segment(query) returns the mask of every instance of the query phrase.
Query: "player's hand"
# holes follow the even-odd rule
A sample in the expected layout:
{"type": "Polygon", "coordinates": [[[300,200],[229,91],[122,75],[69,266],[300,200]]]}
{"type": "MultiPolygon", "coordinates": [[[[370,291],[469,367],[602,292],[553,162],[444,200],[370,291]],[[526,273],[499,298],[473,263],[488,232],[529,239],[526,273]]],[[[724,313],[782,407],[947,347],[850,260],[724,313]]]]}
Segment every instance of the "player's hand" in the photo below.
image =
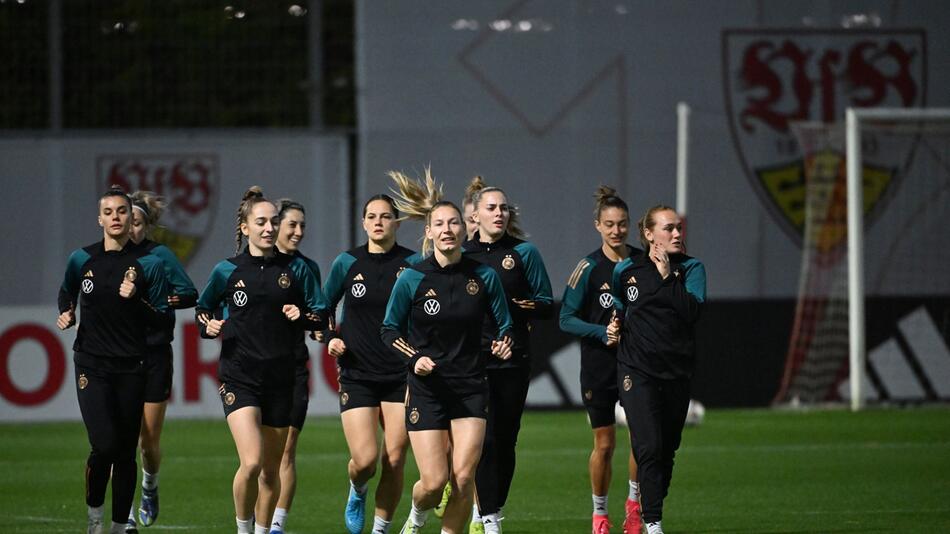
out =
{"type": "Polygon", "coordinates": [[[320,343],[324,343],[325,342],[323,333],[320,331],[310,331],[309,334],[310,339],[314,340],[320,343]]]}
{"type": "Polygon", "coordinates": [[[532,300],[528,299],[511,299],[513,303],[517,305],[520,308],[526,310],[536,310],[536,302],[532,300]]]}
{"type": "Polygon", "coordinates": [[[327,346],[328,352],[332,357],[337,358],[341,357],[346,351],[346,346],[344,341],[340,338],[334,338],[329,342],[327,346]]]}
{"type": "Polygon", "coordinates": [[[428,375],[432,373],[436,366],[435,362],[428,356],[422,356],[417,360],[415,364],[414,369],[415,374],[420,376],[424,376],[428,375]]]}
{"type": "Polygon", "coordinates": [[[510,336],[505,336],[500,340],[493,340],[491,346],[492,355],[502,360],[506,360],[511,359],[513,342],[510,336]]]}
{"type": "Polygon", "coordinates": [[[125,278],[120,286],[119,291],[120,297],[128,299],[133,297],[136,292],[136,286],[134,281],[125,278]]]}
{"type": "Polygon", "coordinates": [[[222,332],[225,320],[209,319],[206,325],[206,332],[209,337],[216,337],[222,332]]]}
{"type": "Polygon", "coordinates": [[[180,296],[176,295],[169,295],[167,298],[167,302],[169,306],[174,308],[178,306],[181,302],[180,296]]]}
{"type": "Polygon", "coordinates": [[[74,309],[70,308],[59,315],[57,322],[57,327],[61,330],[65,330],[69,328],[75,324],[75,314],[74,309]]]}
{"type": "Polygon", "coordinates": [[[621,329],[621,322],[614,309],[606,331],[608,339],[606,345],[608,347],[616,346],[619,342],[621,329]]]}
{"type": "Polygon", "coordinates": [[[664,280],[670,275],[670,267],[668,254],[665,250],[661,248],[659,244],[653,243],[650,250],[650,258],[656,266],[659,273],[664,280]]]}
{"type": "Polygon", "coordinates": [[[301,314],[300,309],[296,305],[290,304],[286,304],[282,307],[282,311],[286,317],[291,321],[295,321],[300,318],[301,314]]]}

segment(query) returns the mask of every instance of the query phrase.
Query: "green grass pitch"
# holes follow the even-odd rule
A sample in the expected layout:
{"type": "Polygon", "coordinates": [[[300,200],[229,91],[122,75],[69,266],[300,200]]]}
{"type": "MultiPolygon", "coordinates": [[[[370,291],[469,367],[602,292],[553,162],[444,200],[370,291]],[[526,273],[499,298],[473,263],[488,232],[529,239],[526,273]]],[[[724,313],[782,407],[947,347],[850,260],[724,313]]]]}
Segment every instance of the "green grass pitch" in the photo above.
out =
{"type": "MultiPolygon", "coordinates": [[[[664,513],[664,530],[673,533],[950,532],[950,408],[937,407],[913,409],[874,409],[855,414],[844,411],[794,412],[710,410],[702,427],[686,429],[664,513]]],[[[63,424],[2,424],[0,432],[0,532],[84,532],[83,469],[88,446],[81,423],[63,424]]],[[[591,505],[587,466],[591,436],[583,412],[526,413],[518,450],[518,467],[503,526],[506,533],[590,533],[591,505]]],[[[164,458],[161,475],[161,516],[157,524],[141,532],[235,532],[230,483],[236,466],[236,454],[223,418],[202,421],[172,420],[167,423],[163,439],[164,458]]],[[[288,523],[290,533],[343,533],[342,512],[347,492],[346,447],[337,417],[309,419],[302,435],[298,459],[299,483],[297,498],[288,523]]],[[[615,532],[620,533],[626,488],[627,433],[623,432],[615,458],[610,507],[615,532]]],[[[406,489],[394,523],[394,534],[405,519],[409,505],[408,488],[418,477],[412,457],[407,462],[406,489]]],[[[424,532],[439,532],[438,520],[432,515],[424,532]]]]}

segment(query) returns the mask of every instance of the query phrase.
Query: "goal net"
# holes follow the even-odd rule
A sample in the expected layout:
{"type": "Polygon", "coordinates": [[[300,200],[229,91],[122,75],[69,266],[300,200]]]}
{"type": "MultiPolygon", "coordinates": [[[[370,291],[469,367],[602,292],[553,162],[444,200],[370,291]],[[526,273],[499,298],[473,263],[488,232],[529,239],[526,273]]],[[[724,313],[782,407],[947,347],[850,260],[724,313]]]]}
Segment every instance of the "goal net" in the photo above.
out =
{"type": "Polygon", "coordinates": [[[950,351],[946,350],[950,332],[950,123],[945,115],[923,111],[911,121],[906,115],[878,113],[859,122],[860,159],[856,168],[860,170],[863,195],[862,239],[856,264],[863,275],[863,291],[855,304],[848,291],[855,286],[854,270],[849,278],[848,253],[847,132],[844,124],[800,123],[793,127],[799,143],[806,182],[804,204],[805,218],[798,298],[783,378],[774,402],[795,405],[858,400],[858,406],[865,401],[906,402],[950,400],[950,351]],[[848,351],[856,345],[850,337],[856,328],[850,318],[857,303],[865,353],[859,343],[859,366],[852,370],[848,351]]]}

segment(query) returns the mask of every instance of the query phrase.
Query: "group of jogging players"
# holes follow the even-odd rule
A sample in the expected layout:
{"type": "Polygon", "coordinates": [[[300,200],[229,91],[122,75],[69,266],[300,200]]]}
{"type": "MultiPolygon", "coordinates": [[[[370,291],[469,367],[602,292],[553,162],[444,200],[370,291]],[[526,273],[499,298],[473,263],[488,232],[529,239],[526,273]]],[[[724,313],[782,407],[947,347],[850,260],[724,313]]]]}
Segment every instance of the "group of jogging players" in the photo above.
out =
{"type": "MultiPolygon", "coordinates": [[[[193,307],[202,338],[220,338],[219,394],[239,460],[232,488],[238,534],[280,534],[285,531],[296,488],[295,455],[310,399],[307,336],[327,345],[339,368],[339,408],[350,457],[347,467],[350,485],[341,521],[349,533],[365,532],[368,486],[379,470],[370,532],[389,534],[403,488],[403,469],[409,444],[420,474],[401,533],[420,533],[431,512],[442,520],[442,533],[501,533],[502,512],[515,474],[516,445],[530,381],[532,321],[553,319],[556,307],[542,255],[520,227],[518,213],[503,190],[475,177],[468,185],[461,207],[442,198],[442,187],[427,170],[420,180],[392,171],[393,195],[378,194],[365,201],[361,216],[367,242],[336,257],[323,280],[319,266],[299,251],[307,226],[305,206],[288,198],[270,202],[258,187],[247,189],[236,212],[236,254],[216,264],[200,294],[171,249],[148,239],[166,205],[155,193],[112,188],[99,198],[98,217],[103,239],[71,253],[59,297],[59,329],[79,324],[74,349],[77,396],[91,447],[86,466],[88,533],[135,533],[159,518],[160,439],[172,381],[172,338],[176,309],[193,307]],[[424,240],[420,254],[397,244],[396,235],[401,219],[424,221],[424,240]],[[137,511],[134,506],[138,447],[142,456],[141,498],[137,511]],[[103,517],[104,493],[112,480],[111,523],[103,517]]],[[[560,329],[581,339],[580,387],[595,439],[589,462],[593,507],[592,534],[609,534],[607,499],[616,431],[614,407],[619,399],[630,427],[629,490],[625,505],[624,534],[662,533],[661,518],[689,402],[689,382],[694,366],[694,326],[706,297],[704,264],[686,254],[681,217],[671,207],[655,205],[635,222],[642,250],[627,243],[632,224],[627,205],[610,187],[600,186],[595,193],[594,225],[601,244],[579,262],[568,279],[559,311],[560,329]]]]}

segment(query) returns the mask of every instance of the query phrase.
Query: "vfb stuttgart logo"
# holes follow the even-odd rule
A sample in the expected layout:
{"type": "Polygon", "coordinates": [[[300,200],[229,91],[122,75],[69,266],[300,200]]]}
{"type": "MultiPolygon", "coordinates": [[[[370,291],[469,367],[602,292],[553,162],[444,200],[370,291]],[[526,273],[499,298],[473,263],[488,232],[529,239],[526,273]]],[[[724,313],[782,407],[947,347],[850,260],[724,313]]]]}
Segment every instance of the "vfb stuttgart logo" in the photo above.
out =
{"type": "MultiPolygon", "coordinates": [[[[800,146],[793,127],[794,123],[814,122],[828,124],[843,121],[846,107],[923,107],[926,102],[926,34],[920,30],[725,30],[722,37],[722,53],[725,99],[733,142],[748,179],[780,225],[794,241],[801,243],[805,222],[805,168],[813,168],[817,157],[826,168],[830,164],[838,175],[831,193],[844,201],[845,170],[843,137],[839,147],[811,149],[811,153],[800,146]]],[[[879,211],[875,209],[894,187],[913,154],[912,145],[886,151],[873,134],[863,136],[865,213],[871,218],[879,211]]],[[[843,238],[843,234],[825,241],[825,248],[835,247],[843,238]]]]}
{"type": "Polygon", "coordinates": [[[171,248],[185,265],[196,253],[214,223],[219,187],[219,164],[217,154],[122,154],[102,155],[97,157],[97,186],[101,194],[113,185],[118,185],[130,193],[140,190],[152,191],[164,197],[168,204],[157,226],[152,229],[152,239],[171,248]]]}

